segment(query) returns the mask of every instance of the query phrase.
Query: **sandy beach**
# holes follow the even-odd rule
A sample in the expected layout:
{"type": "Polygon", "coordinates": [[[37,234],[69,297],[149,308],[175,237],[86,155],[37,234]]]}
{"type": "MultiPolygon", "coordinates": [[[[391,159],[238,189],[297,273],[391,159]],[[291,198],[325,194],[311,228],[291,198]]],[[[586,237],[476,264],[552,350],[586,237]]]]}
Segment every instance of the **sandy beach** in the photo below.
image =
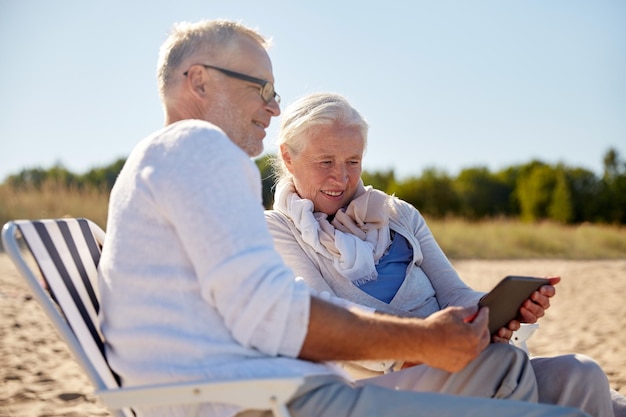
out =
{"type": "MultiPolygon", "coordinates": [[[[531,355],[546,356],[576,352],[586,354],[597,360],[606,372],[613,388],[626,395],[626,337],[620,332],[626,325],[626,259],[615,261],[563,261],[559,260],[513,261],[459,261],[454,263],[461,276],[474,288],[487,291],[506,275],[560,275],[563,279],[546,317],[541,320],[540,327],[528,343],[531,355]]],[[[0,416],[31,417],[74,416],[108,416],[109,414],[92,395],[92,387],[38,305],[31,297],[28,289],[4,253],[0,253],[0,374],[2,381],[0,389],[0,416]]]]}

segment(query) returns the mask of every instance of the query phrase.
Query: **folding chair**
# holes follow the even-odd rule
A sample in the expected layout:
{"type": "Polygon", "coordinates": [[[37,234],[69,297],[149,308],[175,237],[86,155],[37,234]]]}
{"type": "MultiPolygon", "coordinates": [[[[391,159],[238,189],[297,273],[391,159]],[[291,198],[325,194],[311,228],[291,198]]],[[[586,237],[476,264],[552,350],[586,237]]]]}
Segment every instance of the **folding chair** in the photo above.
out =
{"type": "Polygon", "coordinates": [[[245,409],[271,410],[276,417],[290,417],[285,403],[303,382],[302,378],[256,379],[202,382],[192,382],[146,386],[120,387],[117,377],[108,365],[104,349],[104,340],[98,326],[99,299],[97,289],[97,268],[105,235],[104,231],[91,221],[83,218],[9,221],[2,229],[2,239],[5,250],[29,286],[46,313],[95,387],[95,394],[116,417],[134,417],[133,407],[184,404],[192,405],[190,415],[196,415],[200,403],[221,403],[239,406],[245,409]],[[21,239],[25,242],[41,273],[43,282],[28,264],[20,245],[21,239]]]}

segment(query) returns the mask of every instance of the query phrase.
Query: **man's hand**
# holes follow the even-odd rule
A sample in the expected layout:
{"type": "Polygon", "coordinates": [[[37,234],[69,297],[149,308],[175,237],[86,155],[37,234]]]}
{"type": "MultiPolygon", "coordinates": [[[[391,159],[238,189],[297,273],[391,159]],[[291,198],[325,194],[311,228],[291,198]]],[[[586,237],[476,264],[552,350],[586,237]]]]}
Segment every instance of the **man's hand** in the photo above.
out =
{"type": "Polygon", "coordinates": [[[480,354],[489,344],[490,338],[488,327],[488,315],[489,309],[485,307],[479,310],[471,322],[465,320],[473,315],[474,308],[450,307],[433,314],[425,319],[431,340],[424,346],[422,363],[451,372],[459,371],[480,354]]]}

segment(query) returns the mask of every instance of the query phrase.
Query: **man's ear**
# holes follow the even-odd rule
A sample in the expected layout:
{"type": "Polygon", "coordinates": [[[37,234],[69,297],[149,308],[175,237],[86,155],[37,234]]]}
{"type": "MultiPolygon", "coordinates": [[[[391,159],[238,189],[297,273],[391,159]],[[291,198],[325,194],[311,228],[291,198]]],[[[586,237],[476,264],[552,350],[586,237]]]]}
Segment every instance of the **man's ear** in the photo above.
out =
{"type": "Polygon", "coordinates": [[[280,150],[282,158],[285,164],[285,165],[290,173],[292,172],[291,165],[292,167],[292,162],[290,153],[287,145],[283,143],[283,144],[280,145],[280,150]]]}
{"type": "Polygon", "coordinates": [[[187,81],[192,91],[197,94],[204,97],[207,93],[207,87],[208,77],[207,73],[201,65],[195,65],[190,67],[187,74],[187,81]]]}

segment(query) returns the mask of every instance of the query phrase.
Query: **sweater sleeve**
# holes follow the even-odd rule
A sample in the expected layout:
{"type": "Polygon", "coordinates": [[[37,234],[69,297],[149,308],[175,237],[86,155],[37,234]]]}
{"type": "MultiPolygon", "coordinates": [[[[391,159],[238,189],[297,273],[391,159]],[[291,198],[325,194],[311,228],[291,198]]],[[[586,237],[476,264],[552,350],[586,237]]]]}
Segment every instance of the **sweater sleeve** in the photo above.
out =
{"type": "Polygon", "coordinates": [[[147,187],[173,229],[197,277],[199,289],[205,301],[215,309],[234,338],[242,345],[254,348],[268,355],[297,356],[304,340],[308,326],[310,298],[308,288],[295,280],[293,272],[285,265],[275,250],[263,216],[260,175],[254,163],[219,130],[193,125],[185,134],[179,135],[177,140],[162,144],[168,151],[161,153],[157,147],[152,156],[158,163],[144,168],[143,176],[147,187]]]}
{"type": "Polygon", "coordinates": [[[419,265],[428,277],[435,291],[437,300],[442,309],[449,306],[471,306],[476,304],[483,293],[473,290],[463,282],[445,254],[438,244],[421,213],[415,208],[407,203],[398,199],[401,222],[411,227],[413,235],[417,241],[422,254],[419,265]]]}

